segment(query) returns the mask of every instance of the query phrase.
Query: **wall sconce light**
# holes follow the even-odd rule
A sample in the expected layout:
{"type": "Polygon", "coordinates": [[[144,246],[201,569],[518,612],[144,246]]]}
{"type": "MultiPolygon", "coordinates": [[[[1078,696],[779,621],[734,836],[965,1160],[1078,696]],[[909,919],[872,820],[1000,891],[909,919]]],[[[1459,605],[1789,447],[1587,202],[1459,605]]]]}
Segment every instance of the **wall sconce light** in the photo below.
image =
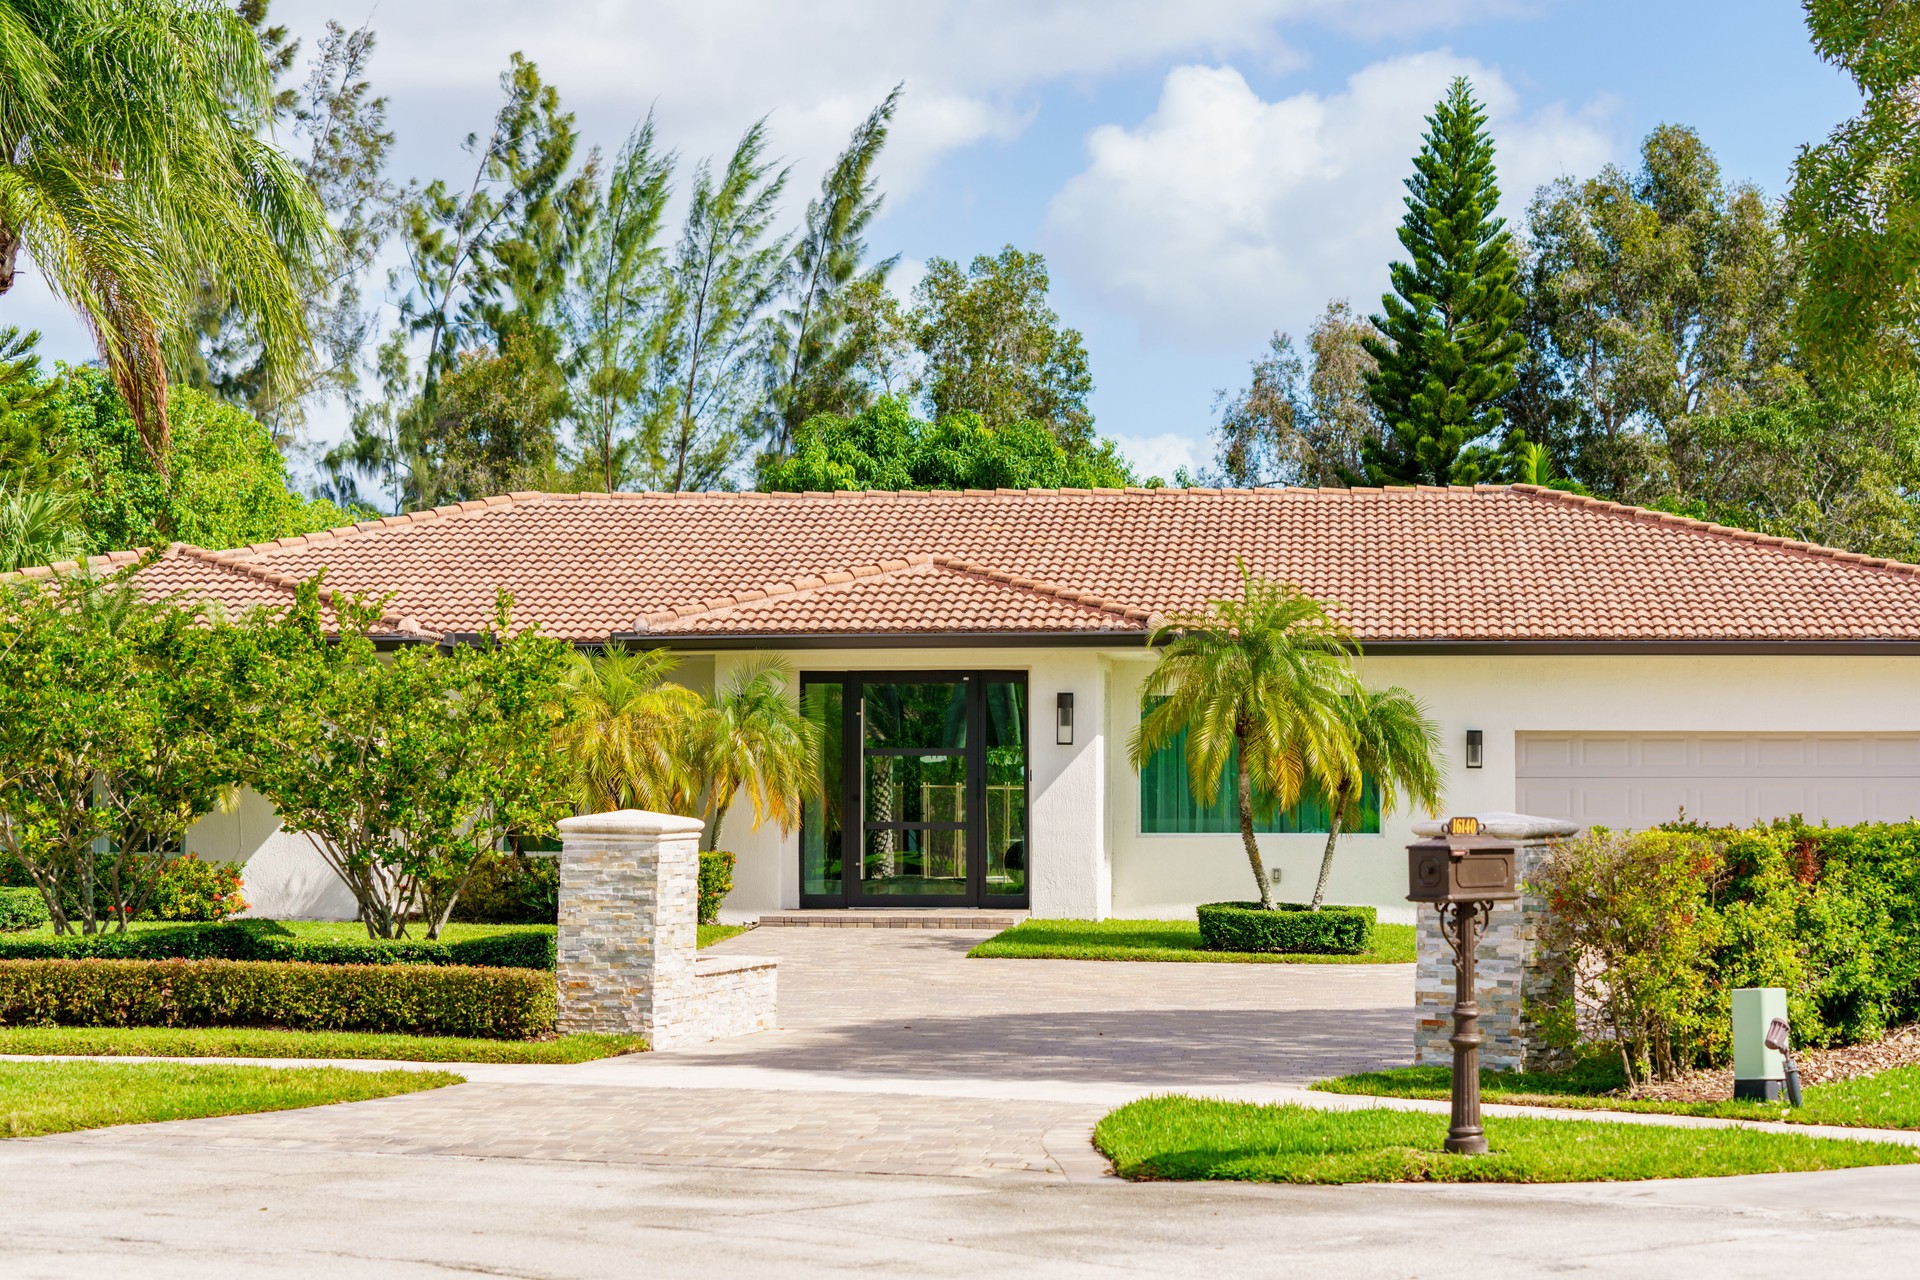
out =
{"type": "Polygon", "coordinates": [[[1483,731],[1476,729],[1466,730],[1465,767],[1469,769],[1480,769],[1483,765],[1483,731]]]}
{"type": "Polygon", "coordinates": [[[1056,744],[1061,745],[1071,745],[1074,740],[1074,694],[1070,692],[1059,692],[1056,696],[1056,744]]]}

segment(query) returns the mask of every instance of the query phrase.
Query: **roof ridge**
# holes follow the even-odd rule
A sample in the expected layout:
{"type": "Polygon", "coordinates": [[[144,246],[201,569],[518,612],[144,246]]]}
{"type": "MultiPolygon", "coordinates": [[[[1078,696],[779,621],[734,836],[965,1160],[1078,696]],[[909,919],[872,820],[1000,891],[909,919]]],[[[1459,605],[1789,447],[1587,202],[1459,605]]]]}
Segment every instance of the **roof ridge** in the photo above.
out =
{"type": "MultiPolygon", "coordinates": [[[[180,542],[170,544],[167,556],[179,555],[197,560],[289,592],[294,592],[309,579],[301,579],[269,569],[262,565],[233,559],[227,554],[180,542]]],[[[411,634],[425,634],[424,628],[411,615],[396,615],[383,610],[378,619],[381,624],[396,632],[411,634]]],[[[318,588],[318,597],[338,614],[345,597],[322,583],[318,588]]]]}
{"type": "Polygon", "coordinates": [[[1774,548],[1816,559],[1830,560],[1885,572],[1901,578],[1920,578],[1920,565],[1883,557],[1872,557],[1828,545],[1790,539],[1658,510],[1535,485],[1517,483],[1506,487],[1533,500],[1554,504],[1592,509],[1612,517],[1639,523],[1669,525],[1701,536],[1774,548]]]}
{"type": "Polygon", "coordinates": [[[522,504],[597,495],[551,494],[538,491],[515,491],[510,493],[443,505],[419,511],[400,513],[251,544],[217,553],[226,556],[251,556],[321,545],[352,537],[382,532],[392,529],[434,524],[473,514],[512,508],[522,504]]]}
{"type": "Polygon", "coordinates": [[[1150,628],[1159,626],[1158,616],[1148,610],[1089,592],[1066,587],[1022,575],[1016,575],[978,563],[951,556],[935,556],[933,562],[941,567],[969,574],[1044,596],[1055,598],[1118,616],[1127,620],[1145,622],[1150,628]]]}

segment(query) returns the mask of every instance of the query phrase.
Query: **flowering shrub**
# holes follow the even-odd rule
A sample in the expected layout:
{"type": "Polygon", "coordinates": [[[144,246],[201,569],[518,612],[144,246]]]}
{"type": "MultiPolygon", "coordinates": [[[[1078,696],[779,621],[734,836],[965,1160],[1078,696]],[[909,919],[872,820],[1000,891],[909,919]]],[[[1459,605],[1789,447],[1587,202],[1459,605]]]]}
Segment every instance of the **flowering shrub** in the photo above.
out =
{"type": "Polygon", "coordinates": [[[146,914],[161,920],[209,922],[223,920],[247,908],[248,904],[242,895],[242,871],[236,864],[201,861],[194,853],[166,861],[158,878],[146,914]]]}

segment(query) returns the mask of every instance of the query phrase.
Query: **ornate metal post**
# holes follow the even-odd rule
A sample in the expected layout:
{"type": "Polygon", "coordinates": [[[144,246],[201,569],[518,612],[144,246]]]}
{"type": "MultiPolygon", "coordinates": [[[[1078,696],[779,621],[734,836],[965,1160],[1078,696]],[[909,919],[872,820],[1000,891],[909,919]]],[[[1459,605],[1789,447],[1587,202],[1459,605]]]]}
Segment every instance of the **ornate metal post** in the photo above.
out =
{"type": "Polygon", "coordinates": [[[1449,1042],[1454,1048],[1451,1099],[1451,1122],[1444,1150],[1460,1154],[1484,1154],[1489,1150],[1481,1121],[1479,1049],[1483,1039],[1478,1028],[1479,1009],[1476,998],[1475,955],[1493,904],[1481,901],[1438,903],[1443,932],[1455,956],[1456,1000],[1453,1010],[1454,1030],[1449,1042]]]}

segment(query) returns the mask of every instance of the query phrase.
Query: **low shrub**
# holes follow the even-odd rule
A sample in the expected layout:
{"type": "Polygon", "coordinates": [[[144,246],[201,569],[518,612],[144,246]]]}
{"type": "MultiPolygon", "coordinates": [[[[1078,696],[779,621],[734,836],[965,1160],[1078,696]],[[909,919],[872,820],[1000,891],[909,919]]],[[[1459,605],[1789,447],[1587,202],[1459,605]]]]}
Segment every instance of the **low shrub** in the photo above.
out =
{"type": "Polygon", "coordinates": [[[35,888],[0,887],[0,933],[40,928],[48,923],[50,917],[40,891],[35,888]]]}
{"type": "Polygon", "coordinates": [[[711,924],[715,922],[720,908],[733,886],[733,874],[736,863],[735,854],[725,851],[706,851],[699,854],[698,923],[711,924]]]}
{"type": "Polygon", "coordinates": [[[529,1040],[552,1032],[555,1024],[555,986],[551,975],[524,970],[454,966],[337,965],[258,961],[89,959],[85,960],[19,960],[0,963],[0,1025],[67,1026],[273,1027],[295,1030],[380,1032],[529,1040]]]}
{"type": "Polygon", "coordinates": [[[1207,950],[1230,952],[1313,954],[1360,954],[1370,949],[1378,912],[1372,907],[1350,906],[1324,906],[1316,912],[1304,904],[1277,904],[1269,911],[1250,901],[1201,904],[1197,909],[1201,936],[1207,950]]]}
{"type": "Polygon", "coordinates": [[[168,859],[157,878],[146,912],[153,919],[172,921],[211,922],[224,920],[249,906],[242,895],[242,870],[235,864],[201,861],[196,854],[168,859]]]}
{"type": "Polygon", "coordinates": [[[0,937],[0,960],[109,958],[151,960],[173,959],[295,962],[338,965],[463,965],[553,970],[556,936],[553,929],[531,929],[452,942],[403,939],[390,941],[303,939],[270,920],[241,920],[84,935],[0,937]]]}
{"type": "Polygon", "coordinates": [[[558,857],[516,853],[487,860],[469,880],[456,903],[451,918],[456,921],[493,924],[556,924],[558,911],[558,857]]]}

